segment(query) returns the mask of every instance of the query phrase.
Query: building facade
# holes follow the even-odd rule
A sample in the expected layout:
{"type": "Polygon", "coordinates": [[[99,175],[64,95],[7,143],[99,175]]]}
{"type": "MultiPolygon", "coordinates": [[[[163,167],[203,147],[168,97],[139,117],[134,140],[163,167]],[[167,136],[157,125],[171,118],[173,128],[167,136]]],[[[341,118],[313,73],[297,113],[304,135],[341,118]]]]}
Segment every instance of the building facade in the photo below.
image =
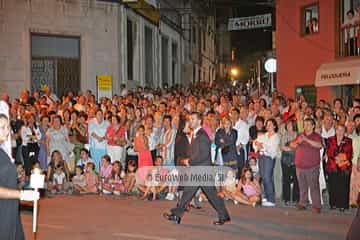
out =
{"type": "Polygon", "coordinates": [[[47,84],[60,96],[69,90],[76,92],[89,89],[96,93],[98,76],[111,76],[112,82],[112,93],[117,94],[123,82],[130,88],[138,86],[160,87],[164,85],[187,84],[198,81],[210,81],[214,80],[215,48],[214,36],[210,34],[215,27],[211,17],[199,17],[201,12],[199,6],[195,9],[192,1],[184,0],[179,1],[159,0],[139,0],[128,4],[118,0],[25,0],[21,1],[5,0],[0,0],[0,94],[6,93],[13,97],[17,97],[22,89],[41,90],[47,84]],[[192,31],[188,30],[189,26],[194,26],[196,39],[201,39],[202,43],[192,44],[192,31]],[[190,19],[198,19],[195,23],[190,19]],[[199,55],[193,55],[194,51],[199,55]]]}
{"type": "Polygon", "coordinates": [[[183,67],[184,76],[183,76],[185,83],[210,82],[215,81],[216,75],[217,54],[216,45],[216,26],[215,9],[212,2],[207,0],[191,1],[184,1],[184,9],[191,9],[190,11],[186,10],[183,14],[183,24],[184,33],[183,37],[184,41],[184,46],[183,50],[185,63],[183,67]]]}
{"type": "MultiPolygon", "coordinates": [[[[119,17],[116,6],[112,4],[77,0],[67,1],[44,0],[22,1],[0,0],[0,91],[14,97],[18,96],[22,89],[38,89],[45,85],[49,85],[55,92],[62,94],[67,90],[96,89],[96,75],[111,75],[115,79],[119,79],[119,68],[120,62],[118,46],[121,37],[118,31],[119,17]]],[[[118,88],[118,82],[114,80],[114,89],[118,88]]]]}
{"type": "Polygon", "coordinates": [[[331,100],[335,97],[343,98],[346,103],[350,104],[352,96],[359,96],[360,72],[360,62],[359,53],[360,45],[356,41],[359,28],[354,23],[354,19],[349,20],[349,14],[353,13],[353,18],[358,18],[360,16],[356,9],[360,3],[356,0],[294,0],[292,1],[280,0],[276,2],[276,50],[278,62],[277,75],[277,88],[288,95],[294,97],[304,94],[310,101],[315,102],[321,99],[331,100]]]}

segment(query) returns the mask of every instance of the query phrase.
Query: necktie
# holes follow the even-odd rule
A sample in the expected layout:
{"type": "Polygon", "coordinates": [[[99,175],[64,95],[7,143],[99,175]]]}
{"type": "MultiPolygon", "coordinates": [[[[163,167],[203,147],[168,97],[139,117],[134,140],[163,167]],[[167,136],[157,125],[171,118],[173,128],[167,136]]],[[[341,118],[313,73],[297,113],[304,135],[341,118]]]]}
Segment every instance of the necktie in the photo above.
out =
{"type": "Polygon", "coordinates": [[[192,132],[191,137],[190,143],[192,144],[195,138],[194,133],[193,134],[192,132]]]}

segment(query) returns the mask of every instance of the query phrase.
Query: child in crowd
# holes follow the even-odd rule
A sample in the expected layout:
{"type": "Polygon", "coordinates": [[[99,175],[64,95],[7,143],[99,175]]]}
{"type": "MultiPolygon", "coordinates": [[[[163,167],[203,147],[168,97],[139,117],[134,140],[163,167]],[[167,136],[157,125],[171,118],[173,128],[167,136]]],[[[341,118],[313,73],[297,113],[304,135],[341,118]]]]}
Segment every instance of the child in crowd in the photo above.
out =
{"type": "Polygon", "coordinates": [[[109,155],[104,155],[101,159],[101,163],[99,175],[100,181],[99,190],[102,191],[103,189],[103,185],[106,183],[104,182],[108,182],[112,172],[112,168],[111,159],[109,155]]]}
{"type": "Polygon", "coordinates": [[[66,192],[67,188],[67,182],[65,173],[62,166],[58,164],[55,168],[55,171],[53,175],[52,192],[53,194],[57,193],[61,194],[66,192]]]}
{"type": "Polygon", "coordinates": [[[88,150],[86,148],[82,148],[80,151],[80,158],[77,162],[77,166],[79,166],[83,168],[81,169],[85,169],[87,163],[89,162],[93,162],[94,161],[90,158],[89,154],[90,155],[88,150]]]}
{"type": "Polygon", "coordinates": [[[112,170],[110,176],[107,178],[106,178],[104,183],[102,192],[105,194],[110,194],[119,195],[124,192],[125,192],[125,186],[123,180],[122,171],[122,167],[120,161],[115,161],[112,165],[112,170]]]}
{"type": "Polygon", "coordinates": [[[16,165],[17,177],[17,185],[19,189],[23,189],[26,184],[26,177],[24,168],[22,164],[21,163],[17,163],[16,165]]]}
{"type": "Polygon", "coordinates": [[[84,174],[83,176],[83,171],[82,167],[78,166],[76,166],[75,170],[75,174],[76,174],[72,179],[73,188],[76,193],[86,192],[84,191],[86,191],[85,186],[86,188],[86,180],[84,174]]]}
{"type": "Polygon", "coordinates": [[[233,170],[229,170],[226,175],[225,182],[224,180],[222,190],[218,195],[221,197],[228,199],[234,200],[234,203],[237,204],[238,202],[234,199],[233,195],[236,191],[236,185],[237,183],[234,171],[233,170]]]}
{"type": "Polygon", "coordinates": [[[237,189],[235,193],[232,194],[233,199],[237,201],[246,205],[250,205],[254,207],[256,206],[257,202],[259,202],[261,194],[261,188],[259,182],[255,179],[251,169],[245,167],[242,171],[241,177],[238,183],[237,189]]]}
{"type": "Polygon", "coordinates": [[[34,169],[40,169],[41,170],[40,162],[37,161],[33,163],[32,166],[31,174],[35,173],[34,172],[34,169]]]}
{"type": "MultiPolygon", "coordinates": [[[[168,192],[165,198],[166,200],[173,201],[178,195],[177,191],[178,183],[175,179],[177,178],[178,174],[178,172],[176,168],[171,168],[173,169],[169,169],[169,178],[170,180],[165,183],[163,183],[163,189],[160,190],[162,190],[166,187],[168,187],[168,192]]],[[[163,160],[161,156],[159,156],[154,163],[155,165],[161,167],[162,165],[163,160]]],[[[160,176],[166,177],[167,171],[165,168],[161,168],[160,176]]]]}
{"type": "Polygon", "coordinates": [[[142,200],[146,199],[150,196],[152,195],[152,200],[156,200],[156,196],[158,192],[158,188],[160,183],[157,181],[156,176],[158,172],[156,168],[151,168],[147,176],[146,175],[145,185],[139,185],[139,189],[143,192],[144,192],[142,197],[141,198],[142,200]]]}
{"type": "Polygon", "coordinates": [[[127,170],[125,175],[124,178],[125,192],[130,193],[135,193],[137,192],[136,181],[136,172],[137,166],[135,161],[133,160],[129,160],[128,163],[127,170]]]}
{"type": "Polygon", "coordinates": [[[259,170],[257,158],[253,156],[251,156],[249,160],[249,167],[251,170],[253,174],[253,176],[258,182],[260,178],[259,174],[259,170]]]}
{"type": "Polygon", "coordinates": [[[166,170],[162,166],[163,159],[161,156],[157,156],[154,162],[154,167],[149,168],[148,174],[147,174],[145,182],[145,185],[140,185],[137,187],[141,190],[140,191],[144,193],[141,199],[145,199],[151,195],[152,195],[152,200],[156,200],[156,195],[164,190],[167,186],[165,183],[161,181],[160,176],[164,176],[166,174],[166,170]]]}
{"type": "Polygon", "coordinates": [[[88,162],[86,165],[85,182],[86,182],[85,191],[81,192],[82,193],[97,193],[98,191],[98,175],[94,172],[95,170],[95,164],[92,162],[88,162]]]}

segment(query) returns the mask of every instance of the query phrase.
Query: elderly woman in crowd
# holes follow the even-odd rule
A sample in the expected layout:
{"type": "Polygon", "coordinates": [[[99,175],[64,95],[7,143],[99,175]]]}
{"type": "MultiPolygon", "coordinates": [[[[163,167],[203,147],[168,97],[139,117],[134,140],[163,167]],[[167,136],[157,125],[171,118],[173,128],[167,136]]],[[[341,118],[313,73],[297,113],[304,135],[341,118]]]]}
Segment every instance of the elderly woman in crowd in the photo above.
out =
{"type": "Polygon", "coordinates": [[[61,154],[63,159],[67,164],[69,168],[70,155],[73,150],[73,146],[70,142],[69,136],[67,128],[62,125],[62,121],[60,116],[58,115],[57,115],[53,117],[53,122],[52,126],[48,129],[47,134],[47,142],[48,156],[51,156],[55,150],[59,151],[61,154]]]}
{"type": "Polygon", "coordinates": [[[108,127],[106,131],[106,139],[108,144],[107,148],[107,152],[111,159],[111,162],[120,161],[122,167],[125,167],[125,161],[124,154],[126,142],[126,130],[124,126],[121,126],[120,119],[120,117],[114,114],[111,118],[111,123],[108,127]]]}
{"type": "Polygon", "coordinates": [[[330,203],[330,209],[338,208],[341,212],[349,208],[349,202],[350,180],[351,171],[352,167],[351,163],[352,153],[352,140],[345,136],[345,125],[337,125],[336,130],[336,135],[328,139],[328,144],[326,152],[328,157],[326,168],[328,175],[328,180],[330,203]]]}

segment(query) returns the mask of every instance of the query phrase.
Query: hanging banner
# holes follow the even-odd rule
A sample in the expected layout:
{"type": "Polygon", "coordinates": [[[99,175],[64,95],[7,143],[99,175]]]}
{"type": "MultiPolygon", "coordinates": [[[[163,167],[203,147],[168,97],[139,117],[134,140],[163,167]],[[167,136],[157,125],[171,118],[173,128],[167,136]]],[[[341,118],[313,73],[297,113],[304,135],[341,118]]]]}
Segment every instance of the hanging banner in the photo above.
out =
{"type": "Polygon", "coordinates": [[[112,78],[111,76],[103,75],[101,76],[97,76],[97,94],[98,100],[99,100],[104,97],[109,98],[111,99],[113,94],[112,93],[112,78]]]}
{"type": "Polygon", "coordinates": [[[259,15],[247,17],[237,18],[230,18],[229,20],[228,27],[228,31],[242,30],[246,30],[260,28],[271,27],[272,25],[272,16],[270,12],[269,14],[259,15]]]}

